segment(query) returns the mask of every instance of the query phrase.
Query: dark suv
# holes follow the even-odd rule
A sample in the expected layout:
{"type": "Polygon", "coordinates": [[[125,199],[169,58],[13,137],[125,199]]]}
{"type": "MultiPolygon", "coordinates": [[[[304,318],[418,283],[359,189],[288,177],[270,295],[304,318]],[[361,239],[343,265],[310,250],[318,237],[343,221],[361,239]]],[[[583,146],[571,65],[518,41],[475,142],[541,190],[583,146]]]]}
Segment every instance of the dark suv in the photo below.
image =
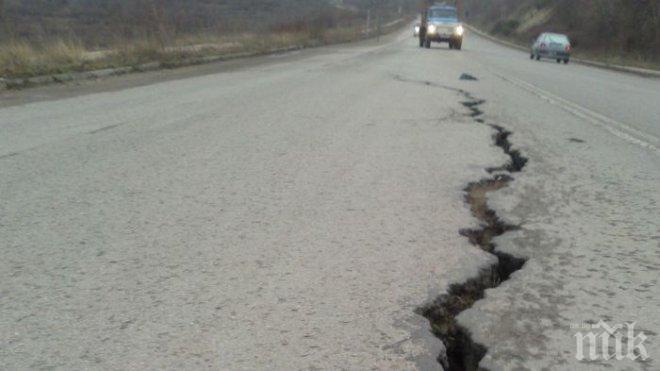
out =
{"type": "Polygon", "coordinates": [[[420,45],[430,49],[431,42],[448,42],[451,49],[461,49],[463,39],[464,29],[458,18],[456,8],[452,6],[442,5],[430,7],[427,12],[426,26],[424,30],[420,32],[420,45]],[[422,32],[424,35],[422,39],[422,32]]]}

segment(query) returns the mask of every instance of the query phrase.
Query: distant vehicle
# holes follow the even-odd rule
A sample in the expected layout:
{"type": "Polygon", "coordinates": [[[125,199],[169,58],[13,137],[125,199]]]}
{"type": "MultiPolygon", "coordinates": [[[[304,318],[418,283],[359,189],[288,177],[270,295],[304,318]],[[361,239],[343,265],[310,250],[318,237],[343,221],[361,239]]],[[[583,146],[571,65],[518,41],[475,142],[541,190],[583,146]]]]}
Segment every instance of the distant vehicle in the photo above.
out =
{"type": "Polygon", "coordinates": [[[569,63],[571,52],[571,44],[569,39],[566,35],[554,33],[541,33],[532,46],[531,50],[530,59],[540,60],[542,58],[556,59],[557,63],[561,63],[562,61],[566,64],[569,63]]]}
{"type": "Polygon", "coordinates": [[[432,42],[449,42],[449,49],[455,49],[460,50],[462,46],[464,31],[463,25],[459,22],[456,7],[445,5],[436,5],[430,7],[426,13],[426,23],[420,29],[420,47],[430,48],[432,42]]]}
{"type": "Polygon", "coordinates": [[[413,36],[415,37],[419,37],[421,25],[422,24],[418,23],[414,26],[414,31],[413,36]]]}

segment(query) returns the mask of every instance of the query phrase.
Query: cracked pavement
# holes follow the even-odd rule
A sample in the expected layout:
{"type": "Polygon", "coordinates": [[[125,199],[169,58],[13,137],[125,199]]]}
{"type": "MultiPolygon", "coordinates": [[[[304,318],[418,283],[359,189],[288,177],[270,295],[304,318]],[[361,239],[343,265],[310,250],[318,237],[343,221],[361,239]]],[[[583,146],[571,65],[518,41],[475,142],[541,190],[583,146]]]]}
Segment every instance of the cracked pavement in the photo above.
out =
{"type": "Polygon", "coordinates": [[[445,346],[431,335],[428,321],[414,311],[447,292],[450,286],[475,277],[496,258],[470,244],[458,231],[481,226],[464,201],[464,188],[511,159],[493,144],[493,124],[512,132],[507,140],[530,161],[507,187],[488,194],[489,205],[506,223],[522,227],[494,239],[499,251],[529,259],[523,268],[456,318],[487,351],[480,365],[492,369],[599,369],[604,364],[577,362],[572,325],[601,319],[613,323],[633,321],[649,336],[647,362],[603,361],[615,369],[655,369],[660,352],[659,277],[660,261],[658,206],[660,175],[658,156],[660,82],[581,66],[531,62],[526,55],[468,35],[463,52],[419,49],[407,31],[378,42],[370,41],[242,61],[129,76],[75,86],[56,86],[2,94],[0,104],[0,321],[0,362],[6,369],[437,369],[445,346]],[[480,107],[482,124],[476,123],[461,91],[484,100],[480,107]],[[459,80],[464,72],[479,80],[459,80]]]}

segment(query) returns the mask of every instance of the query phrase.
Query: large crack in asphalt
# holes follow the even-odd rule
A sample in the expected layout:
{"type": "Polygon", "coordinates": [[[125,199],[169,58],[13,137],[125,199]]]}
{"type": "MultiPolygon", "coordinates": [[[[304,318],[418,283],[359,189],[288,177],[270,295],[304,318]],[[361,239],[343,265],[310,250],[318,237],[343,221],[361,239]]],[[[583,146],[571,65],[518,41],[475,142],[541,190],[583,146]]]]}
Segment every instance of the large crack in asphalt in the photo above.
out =
{"type": "Polygon", "coordinates": [[[510,278],[512,274],[523,267],[526,260],[498,250],[493,240],[497,237],[520,227],[502,222],[495,211],[488,206],[487,194],[505,188],[513,179],[512,174],[522,171],[528,160],[517,150],[513,149],[509,139],[512,133],[500,125],[489,124],[482,118],[484,111],[480,108],[486,101],[475,97],[470,93],[462,89],[438,84],[432,82],[411,80],[395,75],[394,80],[420,84],[427,86],[441,88],[458,93],[465,99],[461,104],[469,110],[468,116],[477,123],[488,125],[494,130],[493,143],[499,147],[510,157],[510,161],[501,166],[486,169],[493,176],[469,183],[465,189],[465,200],[473,214],[482,224],[480,229],[463,229],[458,232],[470,240],[471,244],[496,257],[497,262],[488,267],[481,269],[477,276],[470,279],[465,282],[451,285],[447,293],[442,295],[431,303],[417,309],[416,312],[429,320],[434,334],[444,343],[447,352],[438,356],[438,361],[446,371],[484,370],[478,365],[487,352],[487,347],[472,340],[469,330],[458,324],[456,317],[462,312],[472,307],[475,302],[483,298],[486,290],[497,287],[510,278]]]}

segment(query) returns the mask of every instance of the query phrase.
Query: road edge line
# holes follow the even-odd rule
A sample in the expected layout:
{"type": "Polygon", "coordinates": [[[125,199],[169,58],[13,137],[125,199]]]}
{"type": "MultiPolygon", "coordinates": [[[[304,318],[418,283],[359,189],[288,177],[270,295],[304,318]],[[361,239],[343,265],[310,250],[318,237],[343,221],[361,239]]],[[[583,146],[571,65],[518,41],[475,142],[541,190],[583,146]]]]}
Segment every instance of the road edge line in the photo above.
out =
{"type": "Polygon", "coordinates": [[[656,137],[642,132],[630,126],[596,112],[548,92],[530,83],[514,78],[504,76],[499,74],[494,74],[499,78],[509,83],[533,94],[545,101],[560,108],[573,115],[604,129],[614,136],[646,149],[653,151],[660,155],[660,149],[653,144],[638,138],[634,135],[641,136],[649,136],[658,141],[656,137]]]}

